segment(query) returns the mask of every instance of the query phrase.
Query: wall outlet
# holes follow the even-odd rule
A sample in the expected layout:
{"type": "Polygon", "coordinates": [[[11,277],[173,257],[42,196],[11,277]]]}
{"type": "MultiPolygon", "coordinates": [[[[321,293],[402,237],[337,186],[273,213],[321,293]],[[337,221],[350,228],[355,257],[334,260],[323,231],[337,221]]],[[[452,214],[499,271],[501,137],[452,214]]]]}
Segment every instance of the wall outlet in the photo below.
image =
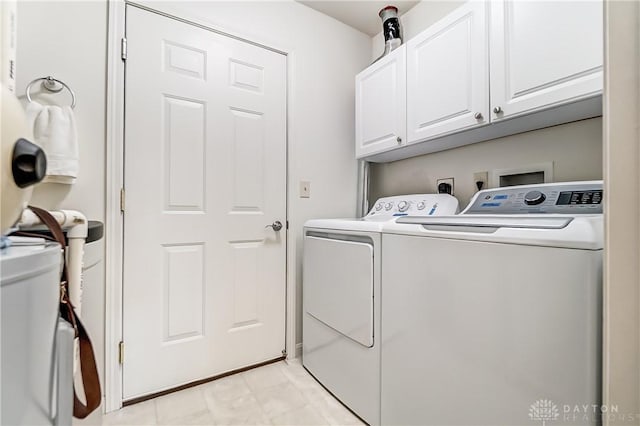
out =
{"type": "Polygon", "coordinates": [[[310,182],[308,181],[300,181],[299,193],[299,197],[302,198],[310,198],[310,182]]]}
{"type": "Polygon", "coordinates": [[[439,193],[442,192],[447,193],[447,192],[451,195],[454,195],[454,179],[452,176],[451,178],[447,178],[437,179],[436,184],[436,188],[439,193]],[[450,189],[450,193],[446,190],[450,189]]]}
{"type": "Polygon", "coordinates": [[[473,174],[473,179],[474,189],[480,191],[478,190],[487,189],[488,187],[488,173],[489,172],[486,171],[482,172],[477,172],[473,174]],[[481,184],[478,183],[481,182],[481,184]]]}

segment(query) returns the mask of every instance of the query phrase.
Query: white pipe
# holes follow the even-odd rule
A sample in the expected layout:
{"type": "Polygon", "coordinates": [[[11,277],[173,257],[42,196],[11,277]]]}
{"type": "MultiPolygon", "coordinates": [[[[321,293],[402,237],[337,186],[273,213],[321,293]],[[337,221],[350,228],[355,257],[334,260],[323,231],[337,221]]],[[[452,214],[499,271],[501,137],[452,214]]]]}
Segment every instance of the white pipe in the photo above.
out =
{"type": "Polygon", "coordinates": [[[85,238],[71,238],[67,232],[68,243],[67,262],[67,269],[69,288],[69,297],[77,315],[81,316],[83,284],[83,277],[82,273],[85,238]]]}
{"type": "MultiPolygon", "coordinates": [[[[62,228],[66,228],[66,233],[68,244],[67,255],[65,260],[67,267],[68,291],[68,295],[71,302],[77,315],[80,316],[81,312],[83,281],[82,271],[85,241],[88,234],[88,222],[85,216],[81,212],[70,210],[61,210],[59,211],[48,211],[62,228]]],[[[22,228],[42,224],[41,220],[29,209],[25,209],[18,224],[22,228]]],[[[73,370],[75,375],[79,364],[79,346],[78,339],[75,339],[74,346],[74,366],[73,370]]]]}
{"type": "MultiPolygon", "coordinates": [[[[88,222],[85,216],[81,212],[70,210],[62,210],[49,212],[60,225],[65,228],[68,241],[68,247],[66,263],[68,275],[69,297],[75,308],[76,312],[79,316],[81,312],[82,290],[82,270],[85,240],[88,234],[88,222]]],[[[25,209],[18,225],[22,228],[42,224],[40,220],[30,209],[25,209]]]]}
{"type": "Polygon", "coordinates": [[[358,161],[357,190],[357,196],[356,217],[364,217],[368,213],[369,207],[369,187],[370,167],[370,163],[366,161],[360,160],[358,161]]]}

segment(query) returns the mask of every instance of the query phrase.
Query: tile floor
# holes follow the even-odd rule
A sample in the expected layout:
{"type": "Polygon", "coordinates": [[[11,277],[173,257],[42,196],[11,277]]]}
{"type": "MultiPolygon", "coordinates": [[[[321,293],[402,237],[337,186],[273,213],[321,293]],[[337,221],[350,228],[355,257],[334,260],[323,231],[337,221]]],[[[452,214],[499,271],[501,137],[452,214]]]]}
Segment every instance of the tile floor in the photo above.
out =
{"type": "Polygon", "coordinates": [[[118,411],[102,416],[102,425],[294,425],[298,426],[315,425],[362,425],[363,423],[336,400],[312,377],[304,369],[299,360],[279,362],[220,379],[212,382],[124,408],[118,411]]]}

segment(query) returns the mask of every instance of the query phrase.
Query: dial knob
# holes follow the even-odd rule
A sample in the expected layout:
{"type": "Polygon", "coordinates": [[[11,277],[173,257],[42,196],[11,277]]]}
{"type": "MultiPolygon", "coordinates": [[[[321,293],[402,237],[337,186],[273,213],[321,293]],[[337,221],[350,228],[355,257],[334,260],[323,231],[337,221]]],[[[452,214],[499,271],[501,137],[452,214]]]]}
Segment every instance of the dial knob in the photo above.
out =
{"type": "Polygon", "coordinates": [[[398,205],[398,210],[401,212],[405,212],[409,207],[409,203],[406,201],[400,201],[398,205]]]}
{"type": "Polygon", "coordinates": [[[393,203],[391,202],[387,203],[385,206],[385,210],[387,210],[387,211],[392,209],[393,205],[393,203]]]}
{"type": "Polygon", "coordinates": [[[380,211],[383,207],[383,203],[379,202],[381,203],[379,203],[375,206],[375,210],[378,211],[380,211]]]}
{"type": "Polygon", "coordinates": [[[25,188],[40,182],[45,176],[47,161],[45,153],[39,146],[32,143],[25,139],[20,138],[15,142],[12,157],[12,172],[15,184],[20,188],[25,188]]]}
{"type": "Polygon", "coordinates": [[[423,210],[425,207],[425,203],[421,201],[417,205],[417,209],[419,210],[423,210]]]}
{"type": "Polygon", "coordinates": [[[526,194],[525,195],[524,200],[525,204],[530,205],[537,205],[543,203],[546,198],[546,197],[542,192],[538,191],[531,191],[526,194]]]}

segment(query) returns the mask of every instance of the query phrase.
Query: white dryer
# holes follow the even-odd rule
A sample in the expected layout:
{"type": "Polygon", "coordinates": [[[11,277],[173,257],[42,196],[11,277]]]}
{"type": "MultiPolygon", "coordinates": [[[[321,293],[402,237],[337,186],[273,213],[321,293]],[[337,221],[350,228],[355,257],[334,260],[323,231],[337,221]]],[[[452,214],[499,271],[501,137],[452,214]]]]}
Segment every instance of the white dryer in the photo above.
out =
{"type": "Polygon", "coordinates": [[[445,194],[428,194],[380,198],[369,213],[362,219],[319,219],[306,222],[304,232],[303,277],[303,366],[346,406],[368,423],[374,425],[380,425],[380,328],[381,232],[383,224],[400,216],[430,216],[455,214],[458,210],[458,200],[445,194]]]}
{"type": "Polygon", "coordinates": [[[519,186],[485,190],[476,194],[467,208],[458,216],[433,218],[407,217],[384,225],[382,241],[382,377],[381,420],[383,424],[404,425],[526,425],[540,421],[566,425],[600,424],[599,415],[590,409],[601,404],[601,302],[603,231],[602,208],[602,181],[519,186]],[[591,407],[585,412],[576,412],[575,407],[591,407]]]}

